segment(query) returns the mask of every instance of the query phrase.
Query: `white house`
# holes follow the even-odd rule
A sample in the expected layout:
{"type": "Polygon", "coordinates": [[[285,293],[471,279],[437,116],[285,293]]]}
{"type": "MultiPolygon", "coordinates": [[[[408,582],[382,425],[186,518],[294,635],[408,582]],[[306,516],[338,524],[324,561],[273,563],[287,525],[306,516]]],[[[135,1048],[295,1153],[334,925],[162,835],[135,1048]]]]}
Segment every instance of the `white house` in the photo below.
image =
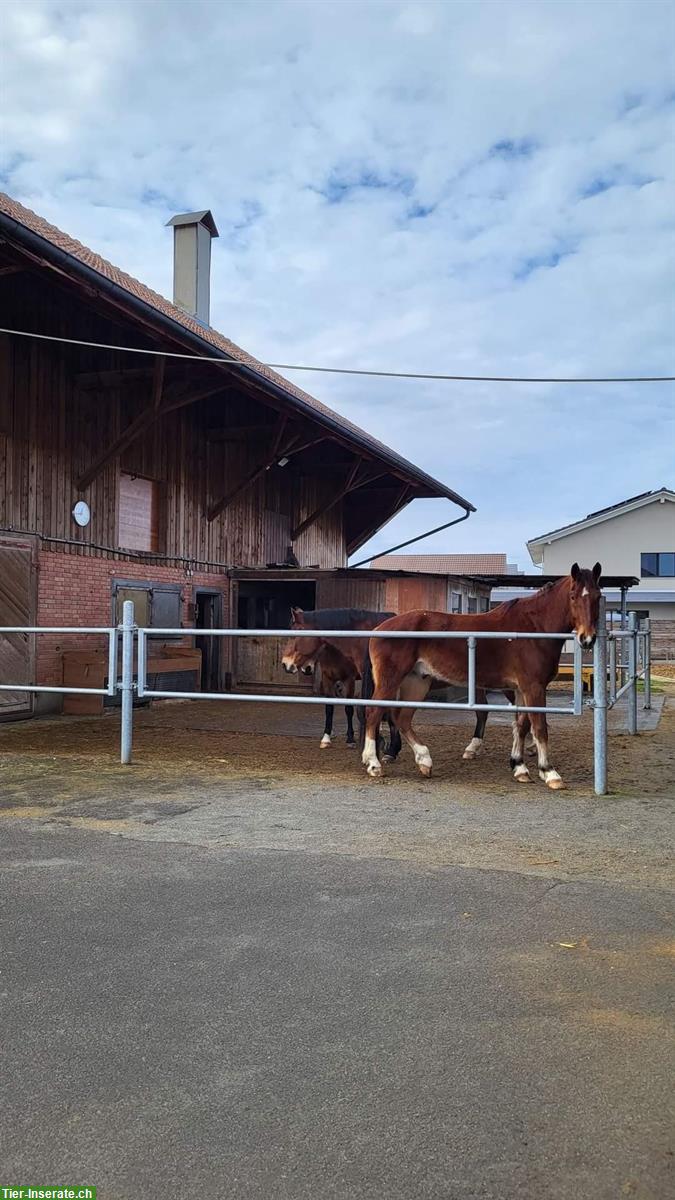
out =
{"type": "MultiPolygon", "coordinates": [[[[589,514],[581,520],[530,539],[527,546],[533,562],[546,574],[565,574],[574,560],[587,567],[600,560],[604,575],[636,576],[640,583],[628,591],[627,609],[651,618],[656,642],[675,644],[675,490],[663,487],[589,514]]],[[[620,597],[610,589],[606,593],[609,609],[618,608],[620,597]]]]}

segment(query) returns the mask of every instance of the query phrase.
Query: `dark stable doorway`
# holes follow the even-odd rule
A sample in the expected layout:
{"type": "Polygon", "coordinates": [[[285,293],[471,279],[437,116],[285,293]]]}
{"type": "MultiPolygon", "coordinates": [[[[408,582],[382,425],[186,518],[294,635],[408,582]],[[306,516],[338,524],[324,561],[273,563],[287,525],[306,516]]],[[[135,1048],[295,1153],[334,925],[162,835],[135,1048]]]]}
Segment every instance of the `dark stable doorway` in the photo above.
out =
{"type": "MultiPolygon", "coordinates": [[[[310,610],[315,609],[316,585],[314,581],[281,581],[248,580],[238,582],[238,627],[252,629],[289,629],[292,606],[310,610]]],[[[283,642],[268,638],[236,639],[235,656],[235,677],[238,685],[250,689],[260,686],[262,690],[274,688],[295,687],[305,682],[304,678],[285,676],[281,664],[283,642]]]]}
{"type": "MultiPolygon", "coordinates": [[[[221,637],[200,637],[196,635],[195,646],[202,652],[200,686],[202,691],[213,692],[220,690],[220,663],[221,637]]],[[[205,629],[222,628],[222,595],[218,592],[206,590],[197,590],[195,594],[195,624],[197,629],[205,629]]]]}

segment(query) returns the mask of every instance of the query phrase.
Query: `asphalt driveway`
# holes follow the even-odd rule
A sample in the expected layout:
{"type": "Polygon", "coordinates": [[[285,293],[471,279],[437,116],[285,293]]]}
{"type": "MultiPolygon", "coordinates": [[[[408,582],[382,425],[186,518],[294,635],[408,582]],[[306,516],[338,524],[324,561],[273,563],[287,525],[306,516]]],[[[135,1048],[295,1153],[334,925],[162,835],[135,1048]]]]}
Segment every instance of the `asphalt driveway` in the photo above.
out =
{"type": "Polygon", "coordinates": [[[455,866],[429,868],[412,861],[146,840],[6,818],[0,847],[2,1100],[0,1183],[94,1183],[100,1200],[150,1200],[178,1196],[317,1198],[556,1200],[657,1199],[672,1195],[669,1094],[674,1049],[668,1015],[673,957],[671,899],[665,890],[455,866]]]}

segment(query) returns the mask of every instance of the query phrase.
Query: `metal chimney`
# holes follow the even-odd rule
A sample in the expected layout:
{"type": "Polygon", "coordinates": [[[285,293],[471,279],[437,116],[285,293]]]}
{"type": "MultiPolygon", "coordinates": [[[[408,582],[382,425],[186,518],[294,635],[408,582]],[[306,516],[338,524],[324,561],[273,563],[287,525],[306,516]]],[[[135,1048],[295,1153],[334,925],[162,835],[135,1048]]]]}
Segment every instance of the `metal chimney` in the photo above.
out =
{"type": "Polygon", "coordinates": [[[207,326],[210,322],[210,274],[211,240],[219,235],[210,209],[197,212],[179,214],[171,218],[166,225],[174,227],[174,285],[173,298],[174,304],[197,318],[199,322],[207,326]]]}

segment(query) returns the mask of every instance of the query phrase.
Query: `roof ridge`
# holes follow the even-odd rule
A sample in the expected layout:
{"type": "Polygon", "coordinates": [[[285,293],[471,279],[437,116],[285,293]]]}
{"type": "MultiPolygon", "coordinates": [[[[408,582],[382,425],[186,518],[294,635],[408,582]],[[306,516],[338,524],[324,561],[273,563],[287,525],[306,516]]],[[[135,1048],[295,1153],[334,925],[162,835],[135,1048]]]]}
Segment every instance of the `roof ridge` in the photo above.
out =
{"type": "Polygon", "coordinates": [[[355,435],[376,453],[410,473],[423,486],[463,507],[468,506],[467,511],[474,510],[471,504],[449,488],[352,421],[265,364],[211,326],[205,326],[152,288],[120,268],[6,193],[0,191],[0,212],[42,239],[122,289],[137,300],[147,304],[159,314],[181,326],[208,346],[234,359],[284,391],[291,401],[295,398],[317,413],[334,421],[348,434],[355,435]]]}

